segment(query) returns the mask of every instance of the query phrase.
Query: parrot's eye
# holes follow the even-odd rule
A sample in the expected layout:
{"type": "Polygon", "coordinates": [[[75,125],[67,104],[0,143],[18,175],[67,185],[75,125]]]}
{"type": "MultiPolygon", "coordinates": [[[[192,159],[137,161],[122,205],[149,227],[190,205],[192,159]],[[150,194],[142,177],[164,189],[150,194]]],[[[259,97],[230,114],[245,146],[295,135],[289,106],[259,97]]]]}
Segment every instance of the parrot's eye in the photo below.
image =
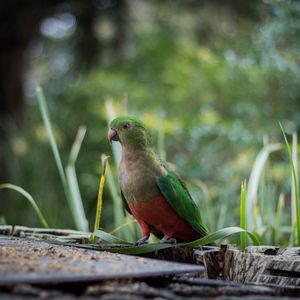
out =
{"type": "Polygon", "coordinates": [[[123,130],[124,129],[126,130],[130,128],[130,125],[127,123],[126,122],[123,126],[123,130]]]}

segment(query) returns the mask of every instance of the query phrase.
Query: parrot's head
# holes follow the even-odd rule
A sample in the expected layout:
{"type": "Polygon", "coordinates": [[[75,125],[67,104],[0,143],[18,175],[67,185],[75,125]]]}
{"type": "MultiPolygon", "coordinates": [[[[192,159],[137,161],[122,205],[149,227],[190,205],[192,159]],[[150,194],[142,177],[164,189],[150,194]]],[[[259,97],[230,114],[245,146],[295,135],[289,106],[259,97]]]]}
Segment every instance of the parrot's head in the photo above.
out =
{"type": "Polygon", "coordinates": [[[144,124],[135,118],[127,116],[121,116],[114,119],[110,124],[110,128],[108,132],[108,138],[110,142],[115,141],[119,141],[122,146],[134,148],[145,148],[151,146],[151,139],[147,129],[144,124]]]}

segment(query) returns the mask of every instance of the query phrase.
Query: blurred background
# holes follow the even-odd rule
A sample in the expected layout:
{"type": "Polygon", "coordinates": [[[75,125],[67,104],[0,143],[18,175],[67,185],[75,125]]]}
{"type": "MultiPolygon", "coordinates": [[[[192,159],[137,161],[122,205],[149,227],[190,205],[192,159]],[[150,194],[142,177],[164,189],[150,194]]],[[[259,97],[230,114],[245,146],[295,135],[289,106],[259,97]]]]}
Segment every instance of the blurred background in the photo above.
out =
{"type": "MultiPolygon", "coordinates": [[[[65,165],[78,128],[82,123],[88,127],[76,164],[77,174],[84,207],[91,229],[94,219],[101,167],[100,158],[101,152],[111,156],[111,148],[106,138],[108,118],[104,103],[110,100],[117,114],[126,112],[140,118],[151,128],[155,147],[169,161],[176,164],[181,173],[189,182],[193,194],[199,201],[205,220],[211,229],[239,224],[239,197],[241,181],[249,177],[258,153],[268,143],[284,142],[277,120],[282,122],[287,134],[300,131],[300,1],[260,0],[245,1],[241,0],[148,0],[42,0],[2,0],[0,4],[0,182],[9,182],[21,186],[33,196],[52,227],[75,228],[66,200],[37,103],[35,91],[37,84],[42,86],[46,96],[55,137],[65,165]]],[[[286,151],[276,151],[269,158],[259,182],[258,200],[269,204],[261,207],[262,224],[268,224],[276,212],[279,196],[283,197],[283,225],[290,225],[291,172],[286,151]]],[[[0,190],[0,220],[2,224],[15,224],[40,227],[39,221],[26,201],[14,191],[0,190]]],[[[111,196],[106,186],[105,190],[102,228],[110,229],[114,228],[111,196]]],[[[112,158],[111,169],[115,172],[112,158]]]]}

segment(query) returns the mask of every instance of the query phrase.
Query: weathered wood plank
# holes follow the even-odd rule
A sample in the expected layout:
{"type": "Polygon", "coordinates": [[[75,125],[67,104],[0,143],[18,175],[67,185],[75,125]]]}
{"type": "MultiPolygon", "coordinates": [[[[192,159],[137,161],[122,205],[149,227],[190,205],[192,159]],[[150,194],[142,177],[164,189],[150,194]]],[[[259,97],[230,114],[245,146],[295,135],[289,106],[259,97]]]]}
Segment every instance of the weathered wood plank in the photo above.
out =
{"type": "MultiPolygon", "coordinates": [[[[274,246],[249,246],[244,253],[233,247],[225,246],[219,247],[203,247],[199,249],[193,249],[175,248],[158,251],[149,256],[161,259],[199,264],[205,266],[205,271],[201,272],[203,278],[220,279],[244,283],[268,284],[278,288],[281,286],[284,288],[300,286],[300,247],[289,247],[285,249],[280,249],[274,246]]],[[[23,226],[16,226],[12,232],[12,226],[0,226],[0,232],[39,240],[43,239],[47,241],[61,241],[77,243],[86,243],[89,237],[89,233],[80,232],[72,230],[48,229],[21,227],[23,226]]]]}
{"type": "Polygon", "coordinates": [[[24,237],[37,240],[55,241],[75,243],[85,244],[89,243],[90,233],[78,231],[77,230],[59,229],[32,228],[21,226],[15,226],[12,231],[11,235],[18,237],[24,237]]]}
{"type": "Polygon", "coordinates": [[[0,228],[0,234],[3,235],[12,235],[13,227],[14,226],[6,225],[1,225],[0,228]]]}
{"type": "Polygon", "coordinates": [[[50,283],[73,282],[95,281],[120,278],[130,278],[159,277],[170,275],[185,273],[200,273],[204,271],[203,266],[164,261],[146,258],[111,253],[103,251],[98,252],[94,251],[56,245],[40,241],[35,241],[14,237],[0,236],[0,285],[4,285],[20,283],[50,283]]]}

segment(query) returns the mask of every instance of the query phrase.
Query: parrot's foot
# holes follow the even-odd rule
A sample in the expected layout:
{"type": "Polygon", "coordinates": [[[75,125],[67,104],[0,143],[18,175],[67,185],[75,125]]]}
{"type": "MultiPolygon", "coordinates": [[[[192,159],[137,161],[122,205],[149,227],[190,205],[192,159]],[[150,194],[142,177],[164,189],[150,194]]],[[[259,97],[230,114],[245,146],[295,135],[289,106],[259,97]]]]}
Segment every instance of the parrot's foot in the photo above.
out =
{"type": "Polygon", "coordinates": [[[167,237],[169,236],[164,236],[160,241],[160,243],[164,243],[175,244],[177,243],[177,240],[175,238],[167,237]]]}
{"type": "Polygon", "coordinates": [[[136,246],[144,244],[148,239],[149,239],[150,235],[147,235],[143,236],[139,239],[136,241],[134,245],[136,246]]]}

